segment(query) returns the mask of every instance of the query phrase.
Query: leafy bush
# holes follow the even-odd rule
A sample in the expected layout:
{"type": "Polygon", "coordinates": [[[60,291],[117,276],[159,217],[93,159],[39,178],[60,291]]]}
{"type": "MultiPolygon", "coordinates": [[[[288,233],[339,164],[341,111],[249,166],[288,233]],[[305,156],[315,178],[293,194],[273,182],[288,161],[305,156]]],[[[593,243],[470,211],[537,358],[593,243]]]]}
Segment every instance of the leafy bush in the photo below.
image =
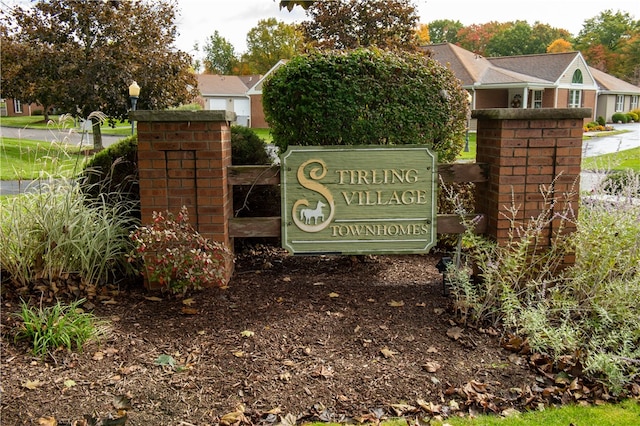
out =
{"type": "Polygon", "coordinates": [[[22,320],[22,324],[16,334],[15,340],[27,340],[31,342],[33,355],[43,356],[50,351],[63,347],[70,351],[75,347],[80,352],[87,341],[96,340],[105,334],[104,322],[98,320],[93,314],[83,312],[80,306],[85,302],[83,298],[66,306],[58,302],[50,307],[31,307],[25,302],[21,302],[21,312],[15,315],[22,320]]]}
{"type": "Polygon", "coordinates": [[[606,126],[606,119],[602,116],[598,116],[597,119],[597,123],[602,126],[606,126]]]}
{"type": "Polygon", "coordinates": [[[614,172],[607,175],[602,183],[602,189],[605,194],[614,195],[625,197],[640,197],[640,174],[636,173],[633,170],[629,169],[627,170],[614,172]]]}
{"type": "Polygon", "coordinates": [[[629,119],[630,118],[626,115],[628,114],[620,113],[614,113],[612,116],[612,122],[615,123],[627,123],[629,119]]]}
{"type": "Polygon", "coordinates": [[[629,118],[629,121],[638,122],[639,118],[639,115],[636,113],[632,111],[628,113],[627,114],[629,118]]]}
{"type": "MultiPolygon", "coordinates": [[[[464,321],[478,323],[486,322],[501,323],[508,333],[524,336],[533,351],[547,354],[557,363],[570,361],[583,366],[585,376],[603,383],[615,394],[622,392],[625,386],[637,379],[640,367],[635,360],[640,359],[640,287],[640,234],[638,230],[640,204],[630,198],[621,198],[613,202],[606,196],[591,197],[589,204],[583,204],[578,218],[572,218],[570,208],[558,212],[550,191],[546,191],[547,209],[521,226],[515,221],[517,210],[514,206],[509,214],[513,219],[509,242],[503,247],[467,231],[464,242],[465,251],[459,262],[454,262],[449,272],[457,311],[464,321]],[[550,248],[540,249],[539,242],[548,240],[543,231],[552,220],[561,223],[577,219],[577,231],[569,236],[556,235],[550,248]],[[573,254],[576,258],[575,266],[562,270],[557,269],[563,258],[573,254]],[[472,269],[479,270],[479,279],[476,283],[470,277],[472,269]]],[[[624,193],[636,193],[640,187],[636,181],[626,182],[624,193]]]]}
{"type": "Polygon", "coordinates": [[[266,165],[271,164],[271,160],[266,150],[265,141],[261,138],[251,129],[243,126],[231,126],[232,163],[235,165],[266,165]]]}
{"type": "Polygon", "coordinates": [[[81,181],[83,191],[94,199],[102,194],[110,194],[110,198],[115,196],[114,203],[124,199],[132,205],[131,213],[135,218],[140,218],[139,207],[140,196],[139,191],[139,182],[137,164],[137,135],[133,135],[119,141],[94,155],[84,168],[81,181]]]}
{"type": "Polygon", "coordinates": [[[222,286],[226,284],[227,263],[231,260],[231,253],[223,244],[209,240],[199,234],[189,223],[187,207],[183,207],[176,217],[168,211],[165,216],[161,213],[153,212],[153,224],[143,226],[132,232],[130,236],[135,245],[135,249],[131,252],[130,261],[142,262],[143,266],[142,272],[149,283],[158,283],[164,290],[168,290],[174,293],[185,293],[190,290],[211,286],[222,286]]]}
{"type": "Polygon", "coordinates": [[[438,154],[440,162],[452,162],[463,147],[468,108],[467,93],[452,72],[424,54],[394,53],[371,49],[359,49],[348,52],[316,52],[295,57],[284,66],[278,69],[265,84],[263,90],[263,103],[266,117],[271,127],[275,144],[284,152],[289,145],[368,145],[429,144],[438,154]]]}
{"type": "Polygon", "coordinates": [[[125,201],[114,203],[108,201],[108,193],[92,199],[87,198],[74,181],[53,180],[49,182],[40,181],[37,187],[16,198],[0,210],[0,268],[8,274],[10,283],[28,290],[39,280],[47,281],[54,293],[58,291],[55,282],[71,274],[79,277],[81,287],[105,284],[117,277],[131,276],[134,272],[126,260],[126,254],[131,250],[132,244],[128,237],[129,230],[136,222],[131,216],[129,203],[125,201]]]}

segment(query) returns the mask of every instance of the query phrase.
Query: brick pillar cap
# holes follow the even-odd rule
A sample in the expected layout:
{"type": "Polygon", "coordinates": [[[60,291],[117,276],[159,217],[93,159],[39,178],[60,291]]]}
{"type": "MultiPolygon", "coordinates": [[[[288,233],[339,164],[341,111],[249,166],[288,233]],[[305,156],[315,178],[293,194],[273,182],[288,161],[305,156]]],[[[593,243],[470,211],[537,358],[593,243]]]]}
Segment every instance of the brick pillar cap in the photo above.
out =
{"type": "Polygon", "coordinates": [[[236,116],[235,112],[223,110],[200,110],[194,111],[172,110],[138,110],[129,112],[130,119],[142,122],[194,122],[201,121],[211,122],[220,121],[231,122],[236,120],[236,116]]]}
{"type": "Polygon", "coordinates": [[[529,109],[507,108],[495,108],[493,109],[480,109],[472,111],[472,118],[481,119],[508,120],[534,120],[541,119],[545,120],[552,119],[582,119],[592,116],[592,108],[543,108],[529,109]]]}

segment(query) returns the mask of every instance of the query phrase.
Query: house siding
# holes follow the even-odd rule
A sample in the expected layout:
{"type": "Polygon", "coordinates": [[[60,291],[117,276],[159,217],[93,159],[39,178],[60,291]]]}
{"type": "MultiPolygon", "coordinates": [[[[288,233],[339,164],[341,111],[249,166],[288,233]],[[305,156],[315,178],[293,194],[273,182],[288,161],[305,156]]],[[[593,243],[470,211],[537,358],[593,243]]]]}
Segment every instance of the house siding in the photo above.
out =
{"type": "Polygon", "coordinates": [[[583,61],[576,59],[567,69],[565,74],[559,79],[559,84],[563,86],[580,86],[578,85],[572,84],[572,80],[574,72],[578,69],[582,72],[583,80],[582,86],[587,87],[595,87],[596,83],[592,77],[586,65],[583,61]]]}
{"type": "Polygon", "coordinates": [[[266,121],[262,101],[262,94],[250,94],[251,102],[251,128],[269,128],[268,124],[266,121]]]}

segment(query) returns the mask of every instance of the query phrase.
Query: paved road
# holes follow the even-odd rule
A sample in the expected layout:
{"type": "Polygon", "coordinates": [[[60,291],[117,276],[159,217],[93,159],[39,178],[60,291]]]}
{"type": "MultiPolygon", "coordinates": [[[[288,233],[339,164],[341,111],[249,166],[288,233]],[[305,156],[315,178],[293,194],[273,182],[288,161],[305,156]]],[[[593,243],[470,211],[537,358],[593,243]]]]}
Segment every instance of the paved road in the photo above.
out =
{"type": "MultiPolygon", "coordinates": [[[[68,144],[87,146],[93,146],[93,135],[90,133],[80,133],[76,131],[60,131],[56,129],[45,130],[41,129],[28,129],[20,128],[0,127],[0,136],[4,137],[34,140],[40,140],[48,142],[64,142],[68,144]]],[[[125,137],[121,136],[106,135],[102,134],[103,146],[107,147],[115,143],[125,137]]]]}
{"type": "MultiPolygon", "coordinates": [[[[596,137],[583,142],[583,157],[591,157],[633,148],[640,147],[640,123],[614,125],[614,128],[622,130],[629,130],[629,132],[609,137],[596,137]]],[[[77,133],[61,132],[55,132],[47,130],[23,129],[0,127],[0,135],[6,137],[12,137],[45,141],[64,140],[68,143],[88,145],[92,144],[91,134],[81,135],[77,133]]],[[[0,195],[17,194],[24,191],[31,183],[30,181],[0,181],[0,195]]],[[[593,188],[604,177],[600,173],[582,172],[581,185],[582,190],[593,188]]],[[[103,143],[105,147],[110,145],[120,140],[122,136],[115,136],[103,135],[103,143]]]]}

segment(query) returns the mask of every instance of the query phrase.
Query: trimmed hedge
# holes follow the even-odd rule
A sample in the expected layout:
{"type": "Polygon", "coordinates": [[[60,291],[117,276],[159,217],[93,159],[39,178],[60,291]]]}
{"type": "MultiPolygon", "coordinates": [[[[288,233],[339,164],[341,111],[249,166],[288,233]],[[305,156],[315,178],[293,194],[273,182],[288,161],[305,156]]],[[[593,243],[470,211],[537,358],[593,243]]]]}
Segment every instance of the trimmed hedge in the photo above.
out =
{"type": "Polygon", "coordinates": [[[295,57],[284,66],[278,69],[263,87],[263,104],[266,118],[272,130],[274,143],[284,152],[289,145],[380,145],[425,144],[431,146],[438,154],[440,162],[452,162],[463,148],[468,110],[468,95],[452,72],[427,55],[403,52],[390,52],[373,49],[359,49],[352,51],[316,52],[295,57]]]}

